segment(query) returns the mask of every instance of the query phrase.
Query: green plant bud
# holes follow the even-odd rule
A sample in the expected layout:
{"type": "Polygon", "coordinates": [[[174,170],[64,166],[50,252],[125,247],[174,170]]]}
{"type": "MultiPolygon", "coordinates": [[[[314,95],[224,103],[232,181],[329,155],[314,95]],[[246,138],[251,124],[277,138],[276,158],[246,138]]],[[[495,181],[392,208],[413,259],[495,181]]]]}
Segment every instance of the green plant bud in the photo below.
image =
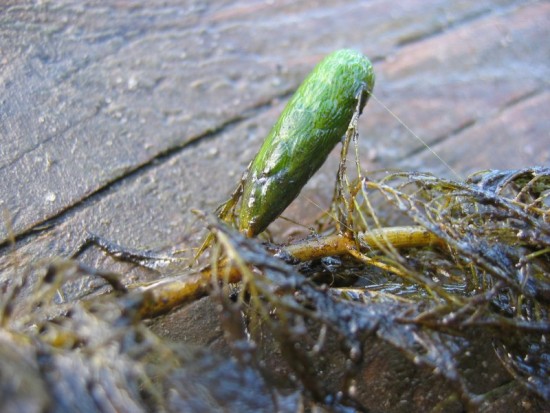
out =
{"type": "Polygon", "coordinates": [[[357,108],[362,111],[374,86],[374,75],[371,63],[365,56],[354,50],[344,49],[332,53],[316,66],[290,100],[251,164],[244,183],[241,208],[239,212],[239,229],[248,236],[254,236],[265,230],[268,225],[281,214],[298,195],[302,188],[324,162],[335,145],[342,140],[357,108]]]}

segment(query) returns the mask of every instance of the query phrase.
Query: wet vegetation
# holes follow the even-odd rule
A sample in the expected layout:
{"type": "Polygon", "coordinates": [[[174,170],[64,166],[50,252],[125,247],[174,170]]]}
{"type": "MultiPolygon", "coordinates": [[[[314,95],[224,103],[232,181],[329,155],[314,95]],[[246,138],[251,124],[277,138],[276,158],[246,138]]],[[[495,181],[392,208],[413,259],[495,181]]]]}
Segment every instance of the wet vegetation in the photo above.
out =
{"type": "MultiPolygon", "coordinates": [[[[542,411],[550,400],[550,321],[550,169],[532,168],[513,171],[483,171],[460,183],[420,173],[386,172],[340,181],[334,205],[311,237],[294,245],[274,245],[259,239],[244,237],[229,224],[209,215],[203,220],[215,238],[208,250],[208,267],[187,269],[183,275],[144,287],[120,284],[118,275],[87,268],[73,260],[59,260],[20,270],[20,278],[2,285],[0,380],[2,411],[192,411],[238,410],[243,411],[295,411],[304,406],[321,406],[330,411],[367,411],[372,407],[364,373],[376,357],[380,343],[411,361],[414,368],[428,373],[427,377],[439,377],[445,385],[421,402],[433,411],[491,411],[491,404],[514,389],[532,397],[532,409],[542,411]],[[218,303],[221,322],[232,356],[224,356],[160,338],[149,330],[146,320],[206,294],[218,303]],[[425,242],[398,244],[383,228],[399,224],[397,231],[405,239],[420,228],[430,233],[425,242]],[[501,375],[480,383],[488,367],[485,358],[498,360],[501,375]],[[84,278],[72,299],[62,295],[68,285],[84,278]],[[319,246],[329,239],[343,241],[320,253],[319,246]],[[198,286],[181,299],[182,284],[198,286]],[[174,300],[164,299],[177,290],[174,300]],[[291,252],[300,251],[298,260],[291,252]]],[[[394,405],[376,410],[399,411],[394,405]]]]}

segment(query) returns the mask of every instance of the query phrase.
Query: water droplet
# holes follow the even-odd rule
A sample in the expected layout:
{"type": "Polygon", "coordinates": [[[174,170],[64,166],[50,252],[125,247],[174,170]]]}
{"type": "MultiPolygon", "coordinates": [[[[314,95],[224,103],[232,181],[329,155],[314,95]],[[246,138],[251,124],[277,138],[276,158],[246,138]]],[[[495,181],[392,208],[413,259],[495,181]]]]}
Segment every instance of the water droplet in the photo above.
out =
{"type": "Polygon", "coordinates": [[[56,196],[55,193],[51,192],[48,192],[45,197],[46,202],[52,203],[56,200],[56,196]]]}
{"type": "Polygon", "coordinates": [[[127,86],[128,90],[134,90],[137,88],[138,84],[138,82],[134,75],[130,76],[130,77],[127,82],[127,86]]]}

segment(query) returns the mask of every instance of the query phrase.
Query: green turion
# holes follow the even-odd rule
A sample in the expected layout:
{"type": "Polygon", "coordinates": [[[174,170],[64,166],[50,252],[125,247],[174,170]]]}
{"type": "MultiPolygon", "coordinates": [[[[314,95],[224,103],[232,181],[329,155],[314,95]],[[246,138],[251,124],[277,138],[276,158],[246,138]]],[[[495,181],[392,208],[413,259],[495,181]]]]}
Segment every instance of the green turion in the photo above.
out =
{"type": "Polygon", "coordinates": [[[342,140],[357,108],[361,111],[366,103],[374,85],[374,75],[371,63],[365,56],[355,50],[343,49],[331,54],[315,67],[290,100],[251,164],[244,181],[241,208],[239,214],[239,229],[248,236],[254,236],[262,232],[272,221],[278,217],[297,196],[302,188],[310,178],[322,165],[335,145],[342,140]]]}

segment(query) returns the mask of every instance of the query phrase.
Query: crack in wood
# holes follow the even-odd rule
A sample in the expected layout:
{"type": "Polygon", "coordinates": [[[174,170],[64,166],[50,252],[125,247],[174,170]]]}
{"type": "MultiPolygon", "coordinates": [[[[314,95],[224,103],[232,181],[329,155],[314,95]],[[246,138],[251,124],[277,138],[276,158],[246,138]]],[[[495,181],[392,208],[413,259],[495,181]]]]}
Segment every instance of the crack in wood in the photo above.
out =
{"type": "MultiPolygon", "coordinates": [[[[115,187],[124,185],[127,181],[137,179],[155,168],[159,167],[190,148],[207,140],[214,139],[223,133],[259,115],[273,106],[273,102],[288,99],[295,90],[291,90],[264,100],[220,124],[186,140],[183,144],[173,146],[159,153],[140,165],[107,182],[93,191],[69,204],[45,219],[35,222],[32,226],[14,234],[15,241],[18,243],[35,237],[55,226],[80,210],[98,202],[115,187]]],[[[8,237],[0,241],[0,252],[8,246],[9,242],[8,237]]]]}

